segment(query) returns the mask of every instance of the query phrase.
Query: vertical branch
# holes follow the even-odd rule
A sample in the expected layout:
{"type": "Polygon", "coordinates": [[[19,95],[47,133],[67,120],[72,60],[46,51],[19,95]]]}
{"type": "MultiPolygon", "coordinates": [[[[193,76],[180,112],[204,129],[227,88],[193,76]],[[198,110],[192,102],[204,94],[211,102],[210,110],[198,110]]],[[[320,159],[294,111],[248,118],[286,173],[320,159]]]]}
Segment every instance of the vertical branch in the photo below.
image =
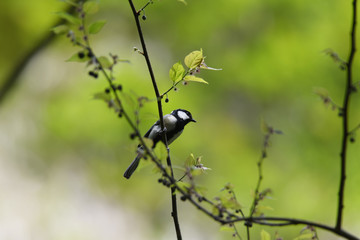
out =
{"type": "MultiPolygon", "coordinates": [[[[170,167],[172,179],[174,177],[170,155],[170,151],[168,145],[165,126],[163,116],[161,97],[157,85],[149,57],[146,46],[141,27],[140,23],[139,18],[141,11],[146,7],[144,7],[138,11],[136,10],[132,0],[129,0],[130,7],[134,16],[139,36],[142,48],[142,53],[145,58],[146,62],[153,86],[157,100],[158,109],[161,129],[162,131],[162,138],[165,145],[167,149],[168,154],[167,159],[167,165],[170,167]]],[[[172,213],[171,214],[173,218],[177,237],[178,240],[182,240],[181,234],[180,227],[178,219],[177,206],[177,201],[175,192],[177,187],[171,186],[172,209],[172,213]]],[[[146,6],[150,3],[148,2],[145,6],[146,6]]]]}
{"type": "Polygon", "coordinates": [[[350,51],[347,63],[347,78],[344,99],[342,109],[342,115],[343,119],[342,124],[342,141],[340,157],[341,157],[341,170],[340,183],[338,195],[338,203],[336,225],[336,229],[340,230],[342,225],[343,212],[344,204],[344,195],[346,175],[346,169],[347,147],[349,132],[348,122],[350,95],[353,91],[352,80],[352,73],[353,61],[356,50],[356,29],[357,7],[357,0],[353,0],[353,13],[351,26],[350,41],[350,51]]]}
{"type": "Polygon", "coordinates": [[[265,135],[264,140],[264,144],[260,159],[259,160],[257,164],[258,170],[258,181],[256,186],[254,199],[252,205],[250,209],[250,218],[253,216],[256,210],[256,208],[260,199],[259,195],[261,183],[263,179],[262,169],[262,165],[264,161],[267,156],[267,148],[269,141],[269,137],[270,139],[271,132],[269,132],[265,135]]]}

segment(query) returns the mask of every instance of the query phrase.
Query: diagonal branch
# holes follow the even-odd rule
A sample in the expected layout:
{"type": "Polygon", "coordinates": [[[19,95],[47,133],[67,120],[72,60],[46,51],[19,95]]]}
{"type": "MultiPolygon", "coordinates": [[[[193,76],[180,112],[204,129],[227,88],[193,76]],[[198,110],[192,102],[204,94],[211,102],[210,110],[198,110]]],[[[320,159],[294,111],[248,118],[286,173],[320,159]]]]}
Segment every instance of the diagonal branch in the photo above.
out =
{"type": "Polygon", "coordinates": [[[353,88],[352,83],[352,74],[353,60],[355,55],[356,49],[356,29],[357,7],[357,0],[353,0],[353,10],[352,23],[350,37],[350,50],[349,57],[347,63],[347,78],[344,98],[342,110],[343,121],[342,124],[342,134],[343,134],[342,138],[341,153],[340,152],[341,162],[340,183],[338,195],[338,203],[336,225],[336,229],[340,230],[342,226],[343,211],[344,205],[344,197],[346,174],[346,170],[347,148],[349,133],[349,128],[348,124],[349,118],[349,109],[350,97],[353,88]]]}

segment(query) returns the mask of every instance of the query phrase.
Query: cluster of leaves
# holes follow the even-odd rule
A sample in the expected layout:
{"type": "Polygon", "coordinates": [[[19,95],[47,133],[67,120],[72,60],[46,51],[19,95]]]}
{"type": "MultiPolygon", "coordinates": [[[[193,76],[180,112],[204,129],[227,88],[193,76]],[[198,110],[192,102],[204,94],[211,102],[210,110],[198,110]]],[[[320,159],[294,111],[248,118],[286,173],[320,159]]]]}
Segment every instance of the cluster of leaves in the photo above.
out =
{"type": "MultiPolygon", "coordinates": [[[[313,92],[320,97],[323,102],[325,106],[329,107],[334,111],[338,110],[338,115],[339,117],[343,117],[343,108],[338,104],[333,101],[329,93],[325,88],[317,87],[318,88],[314,88],[313,92]]],[[[328,55],[334,60],[335,63],[339,64],[339,68],[342,70],[346,70],[348,65],[346,61],[345,61],[341,58],[339,56],[336,52],[331,49],[327,49],[323,51],[328,55]]],[[[358,125],[348,132],[350,142],[355,142],[356,133],[359,128],[360,130],[360,124],[358,124],[358,125]]],[[[355,82],[357,83],[352,83],[349,87],[350,94],[351,93],[355,93],[357,92],[359,87],[360,87],[360,82],[355,82]]]]}
{"type": "Polygon", "coordinates": [[[57,12],[56,14],[61,18],[65,19],[67,23],[52,28],[52,31],[56,34],[66,34],[73,45],[78,47],[81,49],[74,54],[66,61],[71,62],[75,62],[86,63],[86,65],[89,69],[88,74],[96,80],[101,72],[109,83],[109,87],[102,91],[94,94],[94,98],[105,101],[109,107],[114,109],[117,114],[121,117],[123,115],[123,111],[121,103],[116,93],[122,91],[122,85],[114,83],[115,79],[113,72],[114,67],[120,62],[129,62],[126,60],[122,60],[115,54],[109,53],[109,56],[97,56],[94,52],[90,45],[90,36],[99,33],[106,24],[106,20],[100,20],[87,24],[86,20],[88,15],[96,13],[99,10],[98,1],[92,0],[75,2],[69,0],[65,0],[65,2],[73,6],[76,10],[74,15],[67,12],[57,12]]]}
{"type": "Polygon", "coordinates": [[[347,65],[346,61],[345,61],[339,57],[339,56],[336,52],[331,49],[330,50],[329,48],[324,50],[324,53],[328,55],[333,59],[335,63],[337,63],[340,69],[342,70],[346,70],[347,65]]]}
{"type": "Polygon", "coordinates": [[[331,110],[335,111],[336,109],[337,111],[338,109],[340,117],[342,114],[342,108],[332,100],[329,93],[326,89],[318,87],[313,90],[315,94],[319,96],[323,102],[325,106],[330,106],[331,110]]]}
{"type": "Polygon", "coordinates": [[[173,65],[169,72],[170,79],[172,80],[172,86],[160,96],[168,95],[166,94],[173,89],[176,90],[176,86],[182,82],[185,86],[190,82],[197,82],[207,84],[209,83],[196,75],[203,69],[206,70],[222,70],[217,68],[208,67],[205,62],[205,58],[203,55],[202,49],[191,52],[184,58],[184,63],[187,68],[186,70],[180,61],[173,65]]]}
{"type": "Polygon", "coordinates": [[[317,233],[316,229],[312,226],[306,226],[300,231],[300,235],[293,240],[317,240],[319,239],[317,233]]]}

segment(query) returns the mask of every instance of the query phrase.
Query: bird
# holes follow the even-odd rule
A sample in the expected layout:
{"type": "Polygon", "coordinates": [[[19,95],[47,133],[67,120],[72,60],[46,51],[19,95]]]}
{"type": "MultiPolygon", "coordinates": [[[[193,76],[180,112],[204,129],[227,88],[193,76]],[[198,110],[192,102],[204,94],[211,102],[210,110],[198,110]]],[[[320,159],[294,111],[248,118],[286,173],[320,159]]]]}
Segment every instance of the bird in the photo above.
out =
{"type": "MultiPolygon", "coordinates": [[[[171,112],[163,117],[168,146],[170,144],[181,135],[183,131],[185,126],[190,122],[196,122],[189,111],[182,109],[176,109],[171,112]]],[[[152,148],[154,148],[159,141],[163,141],[161,133],[161,129],[160,120],[157,120],[152,126],[146,133],[143,138],[148,138],[152,140],[153,144],[152,148]]],[[[143,148],[140,144],[138,147],[138,154],[136,157],[126,170],[123,176],[128,179],[129,179],[139,165],[140,160],[143,156],[142,151],[143,153],[143,148]]]]}

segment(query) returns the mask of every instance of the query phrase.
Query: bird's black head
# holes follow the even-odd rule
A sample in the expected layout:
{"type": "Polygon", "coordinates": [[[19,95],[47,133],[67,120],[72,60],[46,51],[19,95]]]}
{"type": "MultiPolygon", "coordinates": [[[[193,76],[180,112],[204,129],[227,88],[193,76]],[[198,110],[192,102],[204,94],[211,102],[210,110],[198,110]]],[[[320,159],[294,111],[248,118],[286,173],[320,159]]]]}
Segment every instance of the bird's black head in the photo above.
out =
{"type": "Polygon", "coordinates": [[[180,121],[184,122],[184,126],[185,125],[190,122],[195,122],[197,121],[193,119],[191,113],[189,111],[182,109],[177,109],[171,112],[173,113],[170,113],[180,121]]]}

